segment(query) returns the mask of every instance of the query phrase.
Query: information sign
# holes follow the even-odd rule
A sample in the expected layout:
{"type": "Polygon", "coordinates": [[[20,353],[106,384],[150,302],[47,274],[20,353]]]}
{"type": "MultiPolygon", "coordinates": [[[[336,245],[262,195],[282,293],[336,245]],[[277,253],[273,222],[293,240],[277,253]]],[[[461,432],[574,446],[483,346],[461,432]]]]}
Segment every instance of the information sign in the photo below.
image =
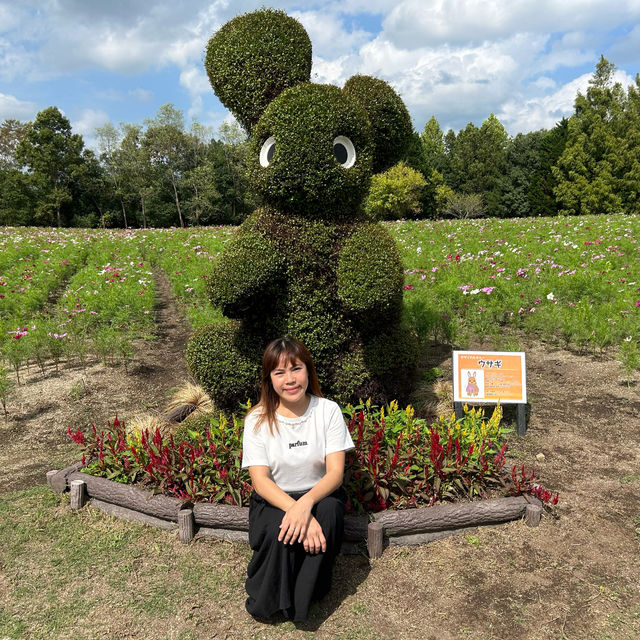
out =
{"type": "Polygon", "coordinates": [[[453,380],[454,402],[465,403],[527,403],[525,353],[518,352],[453,351],[453,380]]]}

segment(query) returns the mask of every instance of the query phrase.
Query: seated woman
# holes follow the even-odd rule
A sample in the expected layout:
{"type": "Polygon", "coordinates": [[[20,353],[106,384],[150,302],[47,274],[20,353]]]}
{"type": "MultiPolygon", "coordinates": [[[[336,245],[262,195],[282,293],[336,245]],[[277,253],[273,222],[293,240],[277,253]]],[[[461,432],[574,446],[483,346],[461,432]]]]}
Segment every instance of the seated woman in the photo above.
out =
{"type": "Polygon", "coordinates": [[[267,346],[263,357],[260,401],[246,416],[244,428],[242,465],[249,470],[254,490],[250,498],[249,541],[254,553],[248,567],[246,610],[255,617],[268,618],[280,611],[294,621],[306,621],[310,603],[323,597],[330,590],[333,565],[342,543],[345,497],[342,485],[346,451],[355,447],[338,405],[322,397],[314,365],[307,347],[295,339],[282,338],[273,341],[267,346]]]}

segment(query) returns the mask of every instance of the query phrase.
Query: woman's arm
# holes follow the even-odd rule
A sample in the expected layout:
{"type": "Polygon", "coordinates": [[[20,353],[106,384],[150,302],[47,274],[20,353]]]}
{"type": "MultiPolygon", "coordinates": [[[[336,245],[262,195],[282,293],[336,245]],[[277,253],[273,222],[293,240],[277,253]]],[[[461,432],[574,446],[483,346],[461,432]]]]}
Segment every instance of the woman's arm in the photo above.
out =
{"type": "Polygon", "coordinates": [[[345,451],[339,451],[327,455],[325,461],[326,473],[312,488],[296,501],[276,485],[270,476],[268,467],[256,465],[249,468],[254,490],[269,503],[285,512],[281,526],[281,531],[278,539],[286,544],[298,542],[306,542],[307,531],[313,522],[310,549],[325,550],[326,544],[320,526],[310,512],[315,504],[332,493],[342,484],[344,471],[345,457],[345,451]]]}
{"type": "MultiPolygon", "coordinates": [[[[316,503],[332,493],[342,484],[344,471],[345,457],[344,450],[326,455],[325,463],[326,467],[326,473],[314,486],[287,509],[281,524],[279,539],[286,544],[304,541],[311,523],[315,523],[313,528],[315,533],[314,541],[318,539],[318,533],[322,533],[319,526],[311,514],[311,510],[316,503]]],[[[322,536],[322,546],[325,547],[324,536],[322,536]]]]}

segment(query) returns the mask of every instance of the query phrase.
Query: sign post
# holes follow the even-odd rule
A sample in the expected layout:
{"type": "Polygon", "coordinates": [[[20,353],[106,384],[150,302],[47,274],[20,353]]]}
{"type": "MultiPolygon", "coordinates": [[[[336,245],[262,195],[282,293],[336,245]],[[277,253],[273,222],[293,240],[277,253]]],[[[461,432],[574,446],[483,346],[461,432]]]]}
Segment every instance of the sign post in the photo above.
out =
{"type": "Polygon", "coordinates": [[[525,352],[453,351],[453,377],[454,409],[457,417],[462,417],[462,407],[464,403],[517,404],[517,434],[523,436],[526,432],[526,373],[525,352]]]}

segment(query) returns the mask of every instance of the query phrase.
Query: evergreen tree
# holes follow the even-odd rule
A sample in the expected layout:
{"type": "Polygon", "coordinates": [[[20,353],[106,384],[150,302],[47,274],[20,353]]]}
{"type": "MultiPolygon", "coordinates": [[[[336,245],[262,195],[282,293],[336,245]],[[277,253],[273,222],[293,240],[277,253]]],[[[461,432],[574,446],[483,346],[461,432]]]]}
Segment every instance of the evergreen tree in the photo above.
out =
{"type": "Polygon", "coordinates": [[[481,194],[488,216],[502,217],[505,212],[502,197],[505,186],[507,132],[494,114],[490,114],[479,129],[471,123],[456,136],[451,131],[445,135],[444,142],[449,158],[450,171],[445,177],[449,185],[454,191],[466,194],[481,194]]]}
{"type": "Polygon", "coordinates": [[[504,215],[508,217],[527,217],[531,215],[529,193],[530,193],[532,176],[539,168],[541,142],[545,133],[543,130],[525,134],[519,133],[507,143],[505,164],[506,170],[504,182],[504,189],[502,195],[502,203],[504,210],[504,215]]]}
{"type": "Polygon", "coordinates": [[[529,195],[530,216],[554,216],[558,214],[559,208],[554,191],[557,185],[557,181],[553,174],[552,169],[556,164],[564,151],[566,145],[568,128],[568,120],[564,117],[554,128],[544,134],[540,143],[539,156],[531,180],[529,195]]]}
{"type": "Polygon", "coordinates": [[[575,114],[569,119],[566,146],[557,166],[551,169],[557,182],[554,192],[559,203],[561,213],[574,215],[619,212],[625,209],[623,183],[623,177],[629,171],[625,163],[629,159],[624,151],[628,148],[627,133],[624,129],[626,96],[620,83],[613,83],[614,65],[601,56],[585,96],[579,92],[575,102],[575,114]]]}

